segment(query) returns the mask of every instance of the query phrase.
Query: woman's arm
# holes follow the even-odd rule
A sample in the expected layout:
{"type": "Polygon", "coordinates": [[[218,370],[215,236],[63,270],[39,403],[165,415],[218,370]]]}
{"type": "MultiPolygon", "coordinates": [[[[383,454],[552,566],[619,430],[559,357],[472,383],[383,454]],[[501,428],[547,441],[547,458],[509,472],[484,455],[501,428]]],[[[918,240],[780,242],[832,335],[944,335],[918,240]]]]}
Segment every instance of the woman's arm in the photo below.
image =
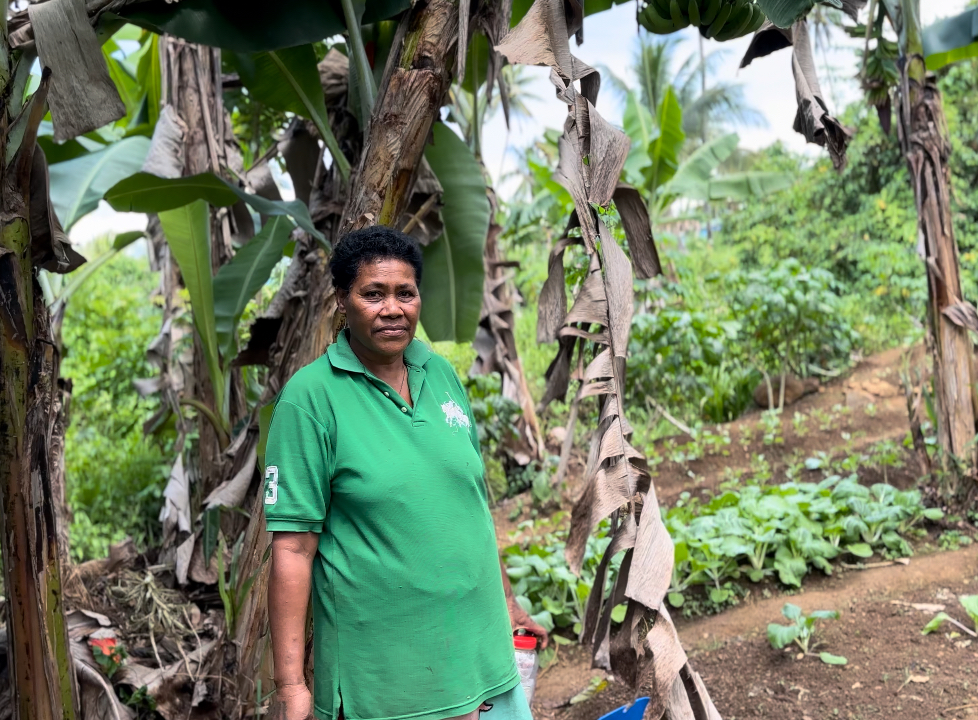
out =
{"type": "Polygon", "coordinates": [[[268,610],[271,635],[277,701],[271,712],[271,720],[306,720],[313,716],[313,700],[304,678],[304,654],[307,611],[312,582],[312,563],[318,547],[318,533],[274,532],[272,543],[271,568],[268,589],[268,610]]]}
{"type": "Polygon", "coordinates": [[[547,630],[534,621],[516,600],[506,570],[504,562],[500,558],[500,565],[502,573],[502,580],[513,631],[523,629],[539,637],[541,641],[541,648],[545,648],[549,641],[547,630]]]}

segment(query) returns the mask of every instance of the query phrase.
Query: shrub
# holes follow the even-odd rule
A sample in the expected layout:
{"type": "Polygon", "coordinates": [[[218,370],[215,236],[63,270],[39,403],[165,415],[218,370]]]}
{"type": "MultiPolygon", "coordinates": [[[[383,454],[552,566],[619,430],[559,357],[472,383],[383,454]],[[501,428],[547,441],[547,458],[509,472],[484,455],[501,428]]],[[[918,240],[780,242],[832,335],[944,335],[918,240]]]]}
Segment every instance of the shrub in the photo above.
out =
{"type": "Polygon", "coordinates": [[[820,268],[805,268],[796,260],[787,258],[770,270],[735,273],[730,280],[731,289],[728,299],[732,315],[741,323],[744,350],[757,366],[771,374],[789,371],[801,377],[809,376],[812,365],[827,368],[846,364],[859,336],[841,314],[837,285],[831,273],[820,268]]]}
{"type": "Polygon", "coordinates": [[[738,362],[737,354],[733,349],[738,339],[741,324],[725,316],[702,307],[690,307],[682,290],[677,283],[665,282],[659,287],[653,286],[644,290],[643,298],[644,311],[634,315],[629,348],[628,390],[634,402],[642,404],[648,396],[667,406],[717,422],[729,421],[737,417],[748,405],[755,375],[750,368],[738,362]]]}

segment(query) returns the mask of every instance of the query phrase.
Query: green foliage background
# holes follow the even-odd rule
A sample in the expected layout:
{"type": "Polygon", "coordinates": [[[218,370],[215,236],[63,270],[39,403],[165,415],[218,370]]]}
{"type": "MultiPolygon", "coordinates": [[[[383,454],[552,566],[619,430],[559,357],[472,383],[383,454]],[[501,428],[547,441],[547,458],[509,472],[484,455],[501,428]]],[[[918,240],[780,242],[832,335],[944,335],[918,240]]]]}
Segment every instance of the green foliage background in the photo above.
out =
{"type": "MultiPolygon", "coordinates": [[[[158,406],[158,399],[142,399],[131,384],[134,379],[153,376],[154,370],[146,360],[146,348],[159,332],[162,312],[149,299],[157,285],[157,274],[149,271],[146,261],[119,255],[90,278],[68,303],[62,334],[65,351],[61,375],[73,381],[69,426],[66,439],[66,480],[69,504],[73,517],[70,529],[73,556],[77,561],[107,556],[108,546],[130,534],[141,548],[158,538],[160,501],[172,458],[171,440],[164,431],[162,436],[143,437],[143,424],[158,406]]],[[[100,241],[85,250],[93,256],[109,245],[100,241]]]]}

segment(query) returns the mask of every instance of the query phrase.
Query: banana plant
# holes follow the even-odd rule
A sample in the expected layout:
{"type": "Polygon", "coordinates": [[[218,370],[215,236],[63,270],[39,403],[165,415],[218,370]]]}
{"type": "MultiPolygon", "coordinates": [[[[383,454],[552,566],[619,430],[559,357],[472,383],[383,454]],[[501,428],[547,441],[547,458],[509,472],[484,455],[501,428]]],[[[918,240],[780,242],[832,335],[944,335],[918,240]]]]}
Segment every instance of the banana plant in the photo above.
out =
{"type": "Polygon", "coordinates": [[[627,95],[624,128],[632,142],[623,173],[624,180],[642,190],[648,203],[653,221],[660,217],[675,201],[681,198],[699,202],[722,201],[742,201],[752,197],[761,197],[791,186],[792,176],[786,173],[750,171],[717,175],[716,170],[737,148],[739,137],[733,133],[709,140],[684,159],[680,160],[685,138],[682,128],[682,111],[673,89],[668,88],[660,104],[654,126],[651,116],[631,90],[627,95]]]}
{"type": "Polygon", "coordinates": [[[105,193],[105,199],[115,210],[158,214],[168,244],[178,264],[190,298],[194,322],[202,347],[215,398],[214,408],[195,401],[191,404],[203,413],[226,440],[229,429],[229,409],[226,403],[230,369],[237,354],[237,327],[246,305],[268,279],[274,267],[282,257],[293,229],[298,225],[328,248],[325,238],[314,226],[306,206],[300,201],[272,201],[246,192],[238,186],[210,173],[178,178],[162,178],[146,173],[137,173],[118,182],[105,193]],[[211,268],[209,205],[230,206],[241,199],[261,215],[268,218],[257,234],[236,252],[233,258],[213,275],[211,268]]]}

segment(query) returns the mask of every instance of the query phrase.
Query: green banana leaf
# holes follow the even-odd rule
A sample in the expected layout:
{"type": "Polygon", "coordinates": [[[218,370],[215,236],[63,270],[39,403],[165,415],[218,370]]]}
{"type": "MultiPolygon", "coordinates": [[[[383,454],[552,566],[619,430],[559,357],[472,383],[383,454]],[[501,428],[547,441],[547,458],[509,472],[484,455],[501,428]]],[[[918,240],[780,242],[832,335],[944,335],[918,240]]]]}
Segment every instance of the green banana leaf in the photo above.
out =
{"type": "Polygon", "coordinates": [[[735,132],[707,142],[692,153],[682,164],[664,189],[667,193],[692,199],[709,200],[709,185],[713,174],[717,167],[733,153],[739,142],[739,137],[735,132]]]}
{"type": "Polygon", "coordinates": [[[344,178],[349,178],[350,164],[340,150],[338,143],[330,128],[314,50],[311,44],[279,50],[256,53],[251,55],[240,53],[230,55],[230,59],[238,71],[241,81],[254,99],[274,109],[294,113],[313,121],[344,178]]]}
{"type": "Polygon", "coordinates": [[[978,56],[978,9],[973,8],[953,17],[937,21],[922,31],[922,41],[927,69],[931,71],[935,71],[951,63],[978,56]]]}
{"type": "Polygon", "coordinates": [[[282,216],[270,217],[258,234],[236,252],[232,260],[219,269],[213,281],[215,323],[217,340],[223,357],[227,360],[232,358],[235,345],[235,331],[246,306],[268,279],[273,268],[282,257],[285,246],[288,242],[294,224],[287,218],[282,216]]]}
{"type": "Polygon", "coordinates": [[[648,108],[641,102],[637,94],[633,91],[628,91],[626,98],[626,103],[623,118],[623,128],[631,141],[631,148],[625,162],[624,171],[630,185],[641,186],[642,170],[651,163],[648,150],[656,131],[655,120],[648,108]]]}
{"type": "Polygon", "coordinates": [[[115,209],[122,212],[158,213],[180,207],[196,200],[205,200],[215,206],[229,206],[241,199],[263,216],[289,216],[302,228],[328,249],[328,244],[325,238],[314,226],[307,207],[301,200],[274,201],[249,193],[233,184],[210,173],[178,178],[162,178],[148,173],[138,172],[119,181],[105,192],[105,200],[115,209]]]}
{"type": "MultiPolygon", "coordinates": [[[[117,11],[126,20],[161,35],[167,33],[189,41],[237,52],[259,52],[312,43],[347,31],[340,0],[279,0],[274,3],[252,7],[224,0],[181,0],[175,3],[164,0],[151,0],[121,6],[117,11]]],[[[368,0],[362,22],[366,25],[394,17],[410,6],[410,0],[368,0]]]]}
{"type": "Polygon", "coordinates": [[[49,166],[51,200],[62,225],[66,232],[81,218],[96,208],[106,191],[120,180],[139,171],[149,150],[150,139],[140,136],[133,136],[107,145],[102,149],[49,166]]]}
{"type": "Polygon", "coordinates": [[[162,92],[162,79],[159,48],[159,36],[155,33],[150,36],[147,47],[138,60],[137,71],[137,77],[146,94],[146,102],[149,124],[154,128],[159,117],[162,92]]]}
{"type": "Polygon", "coordinates": [[[750,198],[757,198],[766,196],[790,187],[794,181],[794,176],[789,173],[752,171],[733,173],[713,179],[709,182],[709,200],[745,201],[750,198]]]}
{"type": "Polygon", "coordinates": [[[469,342],[474,338],[481,310],[484,278],[483,249],[490,222],[490,209],[482,167],[466,144],[450,129],[441,122],[433,127],[434,141],[426,150],[425,156],[443,189],[444,206],[441,212],[444,228],[442,235],[424,249],[425,270],[422,281],[422,305],[421,320],[428,337],[433,341],[469,342]]]}
{"type": "MultiPolygon", "coordinates": [[[[816,0],[757,0],[757,4],[771,22],[781,28],[789,28],[797,21],[804,18],[816,4],[816,0]]],[[[834,5],[834,3],[825,3],[834,5]]]]}
{"type": "Polygon", "coordinates": [[[215,317],[213,280],[211,272],[210,227],[210,215],[207,203],[201,199],[189,204],[159,213],[160,223],[170,249],[179,266],[184,284],[189,293],[194,323],[201,341],[215,399],[215,414],[223,418],[227,415],[224,405],[225,385],[220,360],[215,317]]]}
{"type": "Polygon", "coordinates": [[[49,126],[46,134],[37,136],[37,143],[44,152],[49,166],[67,161],[105,148],[106,144],[83,135],[62,143],[55,143],[52,136],[53,129],[48,122],[44,121],[40,130],[44,131],[45,122],[49,126]]]}
{"type": "MultiPolygon", "coordinates": [[[[616,5],[622,4],[628,0],[584,0],[583,5],[584,15],[586,16],[595,14],[609,10],[616,5]]],[[[513,0],[512,4],[511,27],[514,27],[525,15],[533,4],[533,0],[513,0]]]]}
{"type": "Polygon", "coordinates": [[[649,197],[655,197],[658,190],[674,176],[678,168],[678,157],[685,140],[685,135],[682,129],[682,110],[671,85],[666,91],[657,113],[657,122],[659,133],[649,145],[650,165],[643,169],[644,183],[649,197]]]}

